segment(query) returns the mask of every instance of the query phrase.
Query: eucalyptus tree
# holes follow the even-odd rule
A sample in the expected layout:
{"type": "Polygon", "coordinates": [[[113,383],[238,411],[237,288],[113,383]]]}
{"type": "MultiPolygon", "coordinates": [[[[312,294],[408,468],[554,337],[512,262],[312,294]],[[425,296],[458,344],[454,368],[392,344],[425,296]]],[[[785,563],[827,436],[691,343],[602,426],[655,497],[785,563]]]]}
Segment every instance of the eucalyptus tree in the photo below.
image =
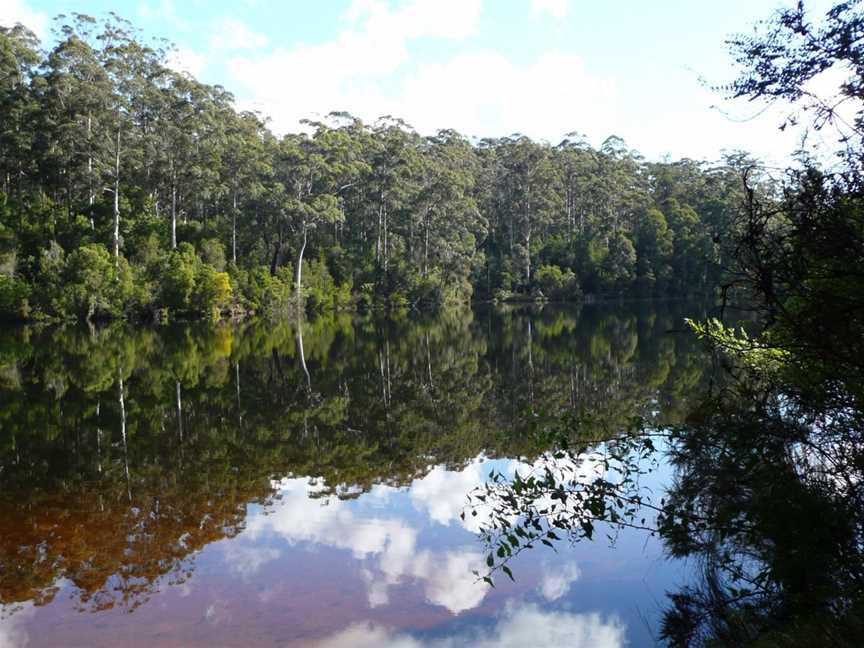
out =
{"type": "Polygon", "coordinates": [[[371,204],[377,218],[375,253],[376,263],[383,273],[385,288],[390,289],[389,268],[392,248],[391,229],[396,230],[405,239],[409,235],[410,207],[419,187],[421,138],[410,126],[400,119],[387,116],[378,120],[373,129],[373,146],[368,153],[367,162],[370,167],[369,188],[373,196],[371,204]]]}
{"type": "Polygon", "coordinates": [[[54,163],[57,182],[65,193],[67,216],[71,218],[73,211],[85,205],[89,211],[91,229],[95,229],[93,209],[101,183],[99,178],[100,162],[105,156],[104,130],[112,92],[108,76],[100,60],[94,33],[97,22],[90,16],[75,14],[71,25],[65,23],[59,30],[63,37],[48,55],[44,65],[44,87],[42,96],[44,120],[42,124],[46,163],[54,163]],[[79,198],[83,192],[87,200],[79,198]]]}
{"type": "Polygon", "coordinates": [[[264,191],[263,182],[272,172],[272,160],[268,157],[266,143],[272,136],[257,114],[246,112],[235,115],[227,111],[228,124],[225,130],[222,145],[223,176],[221,180],[230,197],[230,242],[232,263],[237,264],[237,243],[238,221],[244,200],[258,197],[264,191]]]}
{"type": "Polygon", "coordinates": [[[4,116],[0,123],[0,168],[4,193],[21,195],[28,184],[32,187],[38,182],[35,173],[34,141],[36,136],[34,128],[39,109],[32,87],[41,58],[37,36],[20,24],[10,28],[0,27],[0,112],[4,116]]]}
{"type": "Polygon", "coordinates": [[[115,261],[119,258],[121,243],[121,223],[120,202],[121,182],[125,172],[132,173],[135,165],[143,165],[145,177],[149,172],[150,159],[145,149],[154,133],[149,123],[149,104],[153,91],[152,84],[154,77],[163,73],[160,63],[161,53],[141,43],[129,22],[113,15],[103,25],[103,30],[97,37],[101,44],[100,58],[112,89],[106,126],[105,138],[108,142],[106,159],[102,164],[109,183],[104,189],[113,196],[113,225],[112,242],[115,261]]]}
{"type": "Polygon", "coordinates": [[[422,157],[423,170],[420,190],[417,194],[412,212],[407,252],[415,267],[421,268],[422,279],[428,280],[432,271],[436,273],[438,290],[442,295],[447,290],[463,296],[471,292],[469,281],[482,262],[481,248],[488,233],[489,225],[474,196],[479,163],[471,144],[462,136],[453,130],[443,130],[433,137],[428,138],[422,157]],[[430,271],[430,260],[434,270],[430,271]]]}
{"type": "Polygon", "coordinates": [[[572,242],[576,233],[584,235],[586,217],[589,205],[587,199],[590,183],[592,179],[595,153],[583,136],[576,133],[569,133],[556,148],[556,164],[560,165],[564,192],[564,207],[566,232],[568,240],[572,242]]]}
{"type": "MultiPolygon", "coordinates": [[[[311,232],[320,229],[319,242],[323,248],[329,231],[324,226],[332,226],[331,248],[338,247],[338,230],[345,221],[344,193],[357,186],[363,173],[368,170],[359,143],[347,129],[332,127],[322,122],[306,121],[307,126],[314,127],[314,134],[287,135],[279,142],[275,167],[275,182],[271,192],[279,202],[277,209],[297,236],[297,251],[294,262],[295,288],[299,302],[303,291],[302,278],[304,259],[311,232]]],[[[275,247],[270,273],[274,273],[283,244],[281,227],[275,247]]]]}
{"type": "Polygon", "coordinates": [[[554,163],[549,145],[535,143],[525,136],[518,135],[502,141],[503,176],[500,181],[504,184],[507,199],[508,225],[510,240],[510,252],[524,269],[523,279],[525,284],[530,285],[532,278],[532,253],[539,245],[534,235],[542,235],[560,212],[562,205],[560,171],[554,163]]]}

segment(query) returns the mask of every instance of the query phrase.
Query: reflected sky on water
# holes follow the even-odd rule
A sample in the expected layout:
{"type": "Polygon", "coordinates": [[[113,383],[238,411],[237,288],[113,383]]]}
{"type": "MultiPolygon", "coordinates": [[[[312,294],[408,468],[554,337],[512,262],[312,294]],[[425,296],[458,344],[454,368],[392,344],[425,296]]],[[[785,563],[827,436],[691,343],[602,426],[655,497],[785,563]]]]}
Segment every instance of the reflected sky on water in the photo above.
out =
{"type": "MultiPolygon", "coordinates": [[[[693,344],[669,332],[681,326],[681,307],[622,304],[516,312],[478,311],[438,318],[378,322],[361,318],[211,330],[204,327],[147,331],[9,331],[1,338],[0,395],[3,400],[2,509],[0,646],[407,646],[650,646],[666,593],[682,583],[686,567],[665,561],[660,541],[641,532],[621,532],[613,546],[601,533],[595,541],[525,552],[513,562],[515,582],[499,576],[492,589],[473,573],[485,567],[484,548],[477,536],[483,517],[462,516],[467,494],[485,482],[492,468],[505,475],[527,471],[544,451],[538,431],[569,409],[583,405],[622,419],[635,413],[678,416],[703,364],[693,344]]],[[[667,474],[650,475],[659,489],[667,474]]]]}

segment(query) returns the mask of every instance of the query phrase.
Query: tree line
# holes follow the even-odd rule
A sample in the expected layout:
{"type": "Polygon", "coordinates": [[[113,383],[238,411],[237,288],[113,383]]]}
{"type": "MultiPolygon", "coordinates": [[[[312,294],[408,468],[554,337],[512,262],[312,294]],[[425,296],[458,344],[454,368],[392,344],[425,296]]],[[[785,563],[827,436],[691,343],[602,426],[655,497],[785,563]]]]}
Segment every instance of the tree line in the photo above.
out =
{"type": "Polygon", "coordinates": [[[276,136],[259,114],[237,110],[232,95],[221,86],[205,84],[168,66],[170,50],[164,42],[147,43],[130,23],[113,14],[105,20],[74,14],[57,18],[56,41],[47,51],[26,27],[0,28],[0,231],[0,312],[7,317],[78,317],[82,319],[279,311],[298,304],[314,309],[379,304],[394,308],[472,300],[577,300],[584,295],[705,293],[715,285],[725,260],[722,241],[742,201],[741,170],[753,164],[745,153],[729,154],[717,165],[691,160],[649,162],[613,135],[597,150],[574,132],[555,145],[518,135],[476,141],[449,129],[423,137],[402,120],[387,116],[369,125],[343,111],[305,124],[305,132],[276,136]]]}

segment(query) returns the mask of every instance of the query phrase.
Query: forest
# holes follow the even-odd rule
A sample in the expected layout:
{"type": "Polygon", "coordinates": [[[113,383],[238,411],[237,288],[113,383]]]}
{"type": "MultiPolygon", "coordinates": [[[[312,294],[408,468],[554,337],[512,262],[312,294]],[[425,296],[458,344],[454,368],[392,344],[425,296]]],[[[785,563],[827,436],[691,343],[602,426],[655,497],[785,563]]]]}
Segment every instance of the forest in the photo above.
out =
{"type": "Polygon", "coordinates": [[[423,137],[402,120],[387,115],[369,125],[343,111],[304,124],[305,132],[276,136],[262,115],[237,110],[232,93],[170,69],[166,43],[147,43],[131,24],[115,15],[103,21],[77,13],[56,19],[56,41],[47,52],[24,26],[0,29],[0,315],[12,319],[157,319],[273,313],[294,309],[439,307],[443,304],[472,301],[576,301],[597,296],[711,294],[729,258],[723,243],[743,199],[742,173],[755,164],[744,152],[729,153],[717,164],[690,160],[650,162],[613,135],[595,150],[575,131],[555,145],[519,135],[477,140],[448,129],[423,137]]]}
{"type": "Polygon", "coordinates": [[[473,574],[491,584],[521,578],[517,558],[523,551],[610,539],[626,529],[659,537],[666,556],[691,568],[679,588],[669,591],[654,636],[669,646],[861,646],[864,618],[864,10],[853,0],[815,16],[801,1],[727,41],[738,75],[718,90],[727,97],[782,109],[780,128],[834,138],[825,164],[798,145],[786,169],[770,171],[744,152],[729,152],[720,162],[647,160],[614,135],[596,149],[575,131],[556,144],[519,135],[482,140],[447,129],[425,137],[394,116],[366,123],[343,111],[303,123],[303,132],[277,136],[262,115],[239,110],[230,92],[171,69],[168,43],[148,43],[121,18],[60,17],[50,51],[21,25],[0,31],[0,316],[31,323],[0,330],[0,487],[0,544],[0,602],[50,604],[61,581],[75,583],[81,610],[138,605],[167,581],[189,579],[196,549],[242,532],[247,506],[274,497],[273,476],[302,475],[319,480],[323,493],[350,500],[384,483],[402,487],[435,465],[461,466],[472,457],[530,457],[532,472],[493,473],[469,493],[463,516],[482,511],[478,537],[487,569],[473,574]],[[812,94],[813,83],[839,71],[842,77],[829,101],[812,94]],[[605,297],[685,297],[702,299],[587,303],[605,297]],[[178,321],[162,327],[135,327],[121,320],[178,321]],[[81,320],[90,325],[43,326],[39,321],[81,320]],[[580,468],[593,462],[601,467],[590,480],[580,468]],[[560,310],[544,301],[578,302],[560,310]],[[645,485],[665,473],[662,489],[645,485]]]}

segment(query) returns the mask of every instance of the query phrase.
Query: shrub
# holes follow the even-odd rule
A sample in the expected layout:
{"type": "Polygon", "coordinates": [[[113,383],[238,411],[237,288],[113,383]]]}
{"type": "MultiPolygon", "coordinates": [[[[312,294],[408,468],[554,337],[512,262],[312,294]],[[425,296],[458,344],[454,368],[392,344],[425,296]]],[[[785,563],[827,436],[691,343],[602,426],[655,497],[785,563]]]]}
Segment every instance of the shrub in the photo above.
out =
{"type": "Polygon", "coordinates": [[[94,243],[77,248],[67,257],[63,277],[63,287],[59,302],[61,306],[61,315],[74,315],[84,319],[121,317],[131,301],[134,290],[134,282],[131,270],[125,258],[121,257],[116,262],[112,255],[103,245],[94,243]]]}
{"type": "Polygon", "coordinates": [[[219,272],[209,265],[200,264],[195,277],[192,298],[192,308],[196,311],[216,317],[230,299],[232,292],[229,275],[224,272],[219,272]]]}
{"type": "Polygon", "coordinates": [[[543,293],[546,298],[559,299],[575,299],[581,296],[581,293],[576,275],[570,269],[562,270],[558,265],[544,265],[539,268],[535,274],[534,280],[536,285],[543,293]]]}
{"type": "Polygon", "coordinates": [[[191,245],[185,242],[178,245],[177,249],[168,254],[163,266],[161,276],[161,287],[159,293],[159,302],[170,309],[180,311],[190,310],[192,294],[195,288],[196,267],[198,260],[191,245]]]}
{"type": "Polygon", "coordinates": [[[7,319],[25,319],[29,317],[30,313],[30,308],[28,299],[30,294],[30,289],[27,284],[13,277],[4,274],[0,274],[0,318],[7,319]]]}
{"type": "Polygon", "coordinates": [[[225,270],[226,266],[226,259],[224,246],[216,239],[209,238],[201,241],[199,245],[200,252],[203,262],[213,267],[216,271],[221,272],[225,270]]]}
{"type": "Polygon", "coordinates": [[[322,259],[304,261],[303,284],[303,294],[306,300],[306,308],[312,311],[319,311],[333,309],[347,305],[351,302],[351,284],[349,280],[338,285],[330,273],[327,263],[322,259]]]}

